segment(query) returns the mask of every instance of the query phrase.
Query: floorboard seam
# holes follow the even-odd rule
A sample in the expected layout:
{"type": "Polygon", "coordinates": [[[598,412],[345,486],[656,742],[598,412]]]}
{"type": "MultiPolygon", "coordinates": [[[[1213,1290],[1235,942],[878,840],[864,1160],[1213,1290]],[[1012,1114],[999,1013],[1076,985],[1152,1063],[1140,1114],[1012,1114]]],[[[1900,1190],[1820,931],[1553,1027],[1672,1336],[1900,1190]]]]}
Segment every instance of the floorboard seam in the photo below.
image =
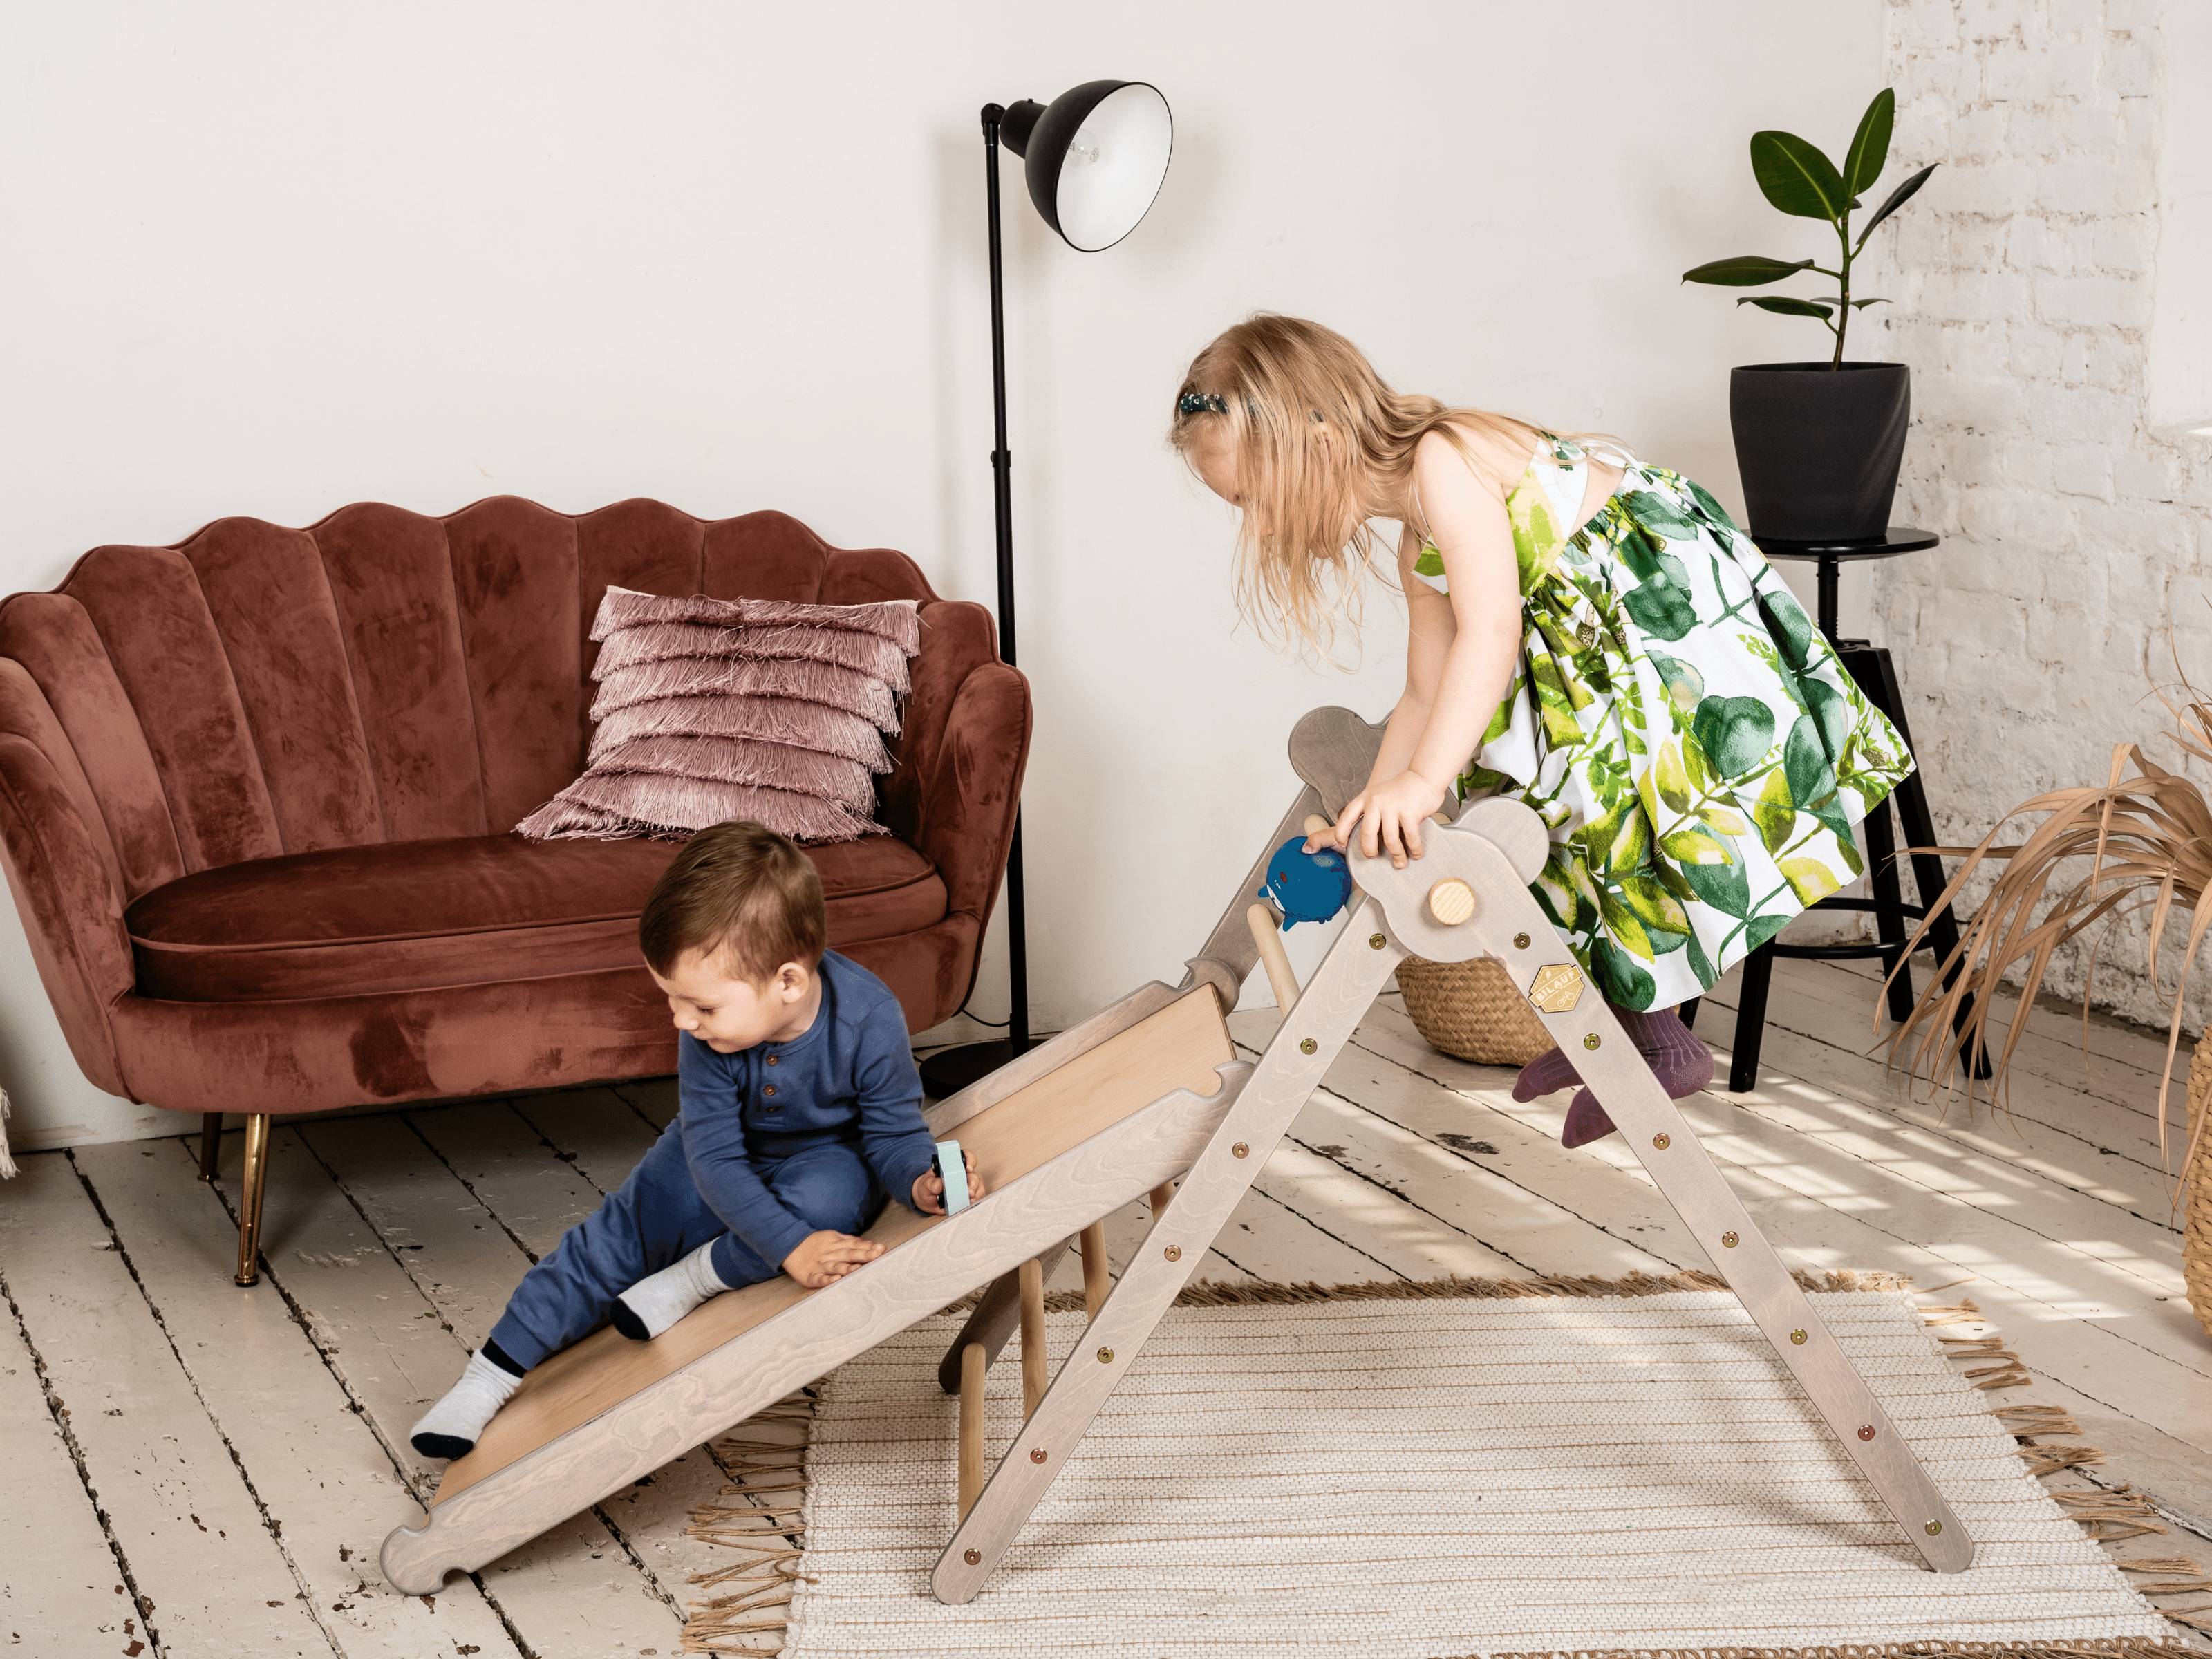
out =
{"type": "MultiPolygon", "coordinates": [[[[1413,1126],[1395,1120],[1372,1107],[1358,1106],[1354,1108],[1420,1139],[1525,1193],[1538,1202],[1576,1218],[1610,1238],[1644,1252],[1666,1263],[1675,1271],[1682,1271],[1686,1264],[1667,1256],[1653,1244],[1627,1239],[1612,1226],[1558,1198],[1546,1194],[1501,1170],[1438,1140],[1413,1126]]],[[[1355,1043],[1363,1052],[1381,1063],[1396,1066],[1470,1103],[1507,1117],[1510,1121],[1521,1121],[1486,1102],[1473,1099],[1464,1091],[1444,1079],[1434,1077],[1399,1059],[1355,1043]]],[[[1528,1271],[1534,1270],[1516,1261],[1528,1271]]]]}
{"type": "MultiPolygon", "coordinates": [[[[623,1554],[640,1573],[651,1593],[675,1613],[680,1623],[689,1617],[685,1607],[647,1563],[625,1531],[603,1503],[594,1504],[588,1511],[599,1521],[623,1554]]],[[[497,1212],[495,1208],[436,1146],[413,1120],[413,1114],[401,1114],[409,1130],[534,1266],[540,1259],[497,1212]]],[[[548,1153],[557,1158],[561,1152],[514,1103],[501,1097],[499,1101],[548,1153]]],[[[574,1163],[562,1160],[577,1178],[605,1194],[574,1163]]]]}
{"type": "MultiPolygon", "coordinates": [[[[2118,1149],[2106,1148],[2070,1127],[2034,1117],[2024,1112],[2018,1115],[2045,1132],[2064,1137],[2100,1157],[2113,1157],[2163,1181],[2171,1179],[2170,1173],[2118,1149]]],[[[1891,1103],[1850,1096],[1838,1097],[1869,1109],[1881,1112],[1909,1127],[1939,1136],[1977,1156],[1998,1157],[2002,1155],[1968,1145],[1957,1138],[1966,1133],[1941,1121],[1934,1124],[1916,1123],[1900,1115],[1891,1103]]],[[[2108,1204],[2114,1209],[2178,1233],[2180,1228],[2127,1204],[2113,1204],[2081,1188],[2073,1187],[2029,1164],[2008,1161],[2008,1165],[2061,1190],[2108,1204]]],[[[1802,1030],[1770,1017],[1768,1026],[1777,1026],[1800,1039],[1845,1053],[1855,1052],[1813,1032],[1802,1030]]],[[[1992,1107],[1992,1110],[2002,1109],[2008,1116],[2014,1115],[2010,1107],[1992,1107]]],[[[2022,1157],[2038,1157],[2022,1146],[2022,1157]]]]}
{"type": "MultiPolygon", "coordinates": [[[[108,1237],[112,1249],[137,1288],[154,1322],[179,1365],[191,1392],[231,1461],[235,1472],[296,1588],[297,1595],[335,1656],[346,1652],[336,1632],[326,1623],[307,1577],[283,1536],[282,1523],[272,1514],[252,1478],[233,1438],[206,1398],[199,1381],[163,1318],[89,1176],[78,1165],[74,1155],[64,1154],[108,1237]]],[[[149,1620],[149,1640],[153,1640],[149,1620]]]]}
{"type": "MultiPolygon", "coordinates": [[[[2162,1291],[2156,1283],[2122,1264],[2088,1254],[2023,1220],[1970,1202],[1917,1180],[1895,1166],[1879,1166],[1881,1174],[1910,1187],[1940,1203],[1955,1205],[1995,1222],[2013,1227],[2046,1244],[2075,1256],[2103,1271],[2126,1273],[2141,1283],[2148,1293],[2161,1297],[2171,1292],[2162,1291]]],[[[1789,1134],[1804,1133],[1769,1116],[1760,1103],[1739,1100],[1732,1103],[1770,1128],[1789,1134]]],[[[2121,1338],[2147,1354],[2170,1360],[2172,1357],[2160,1354],[2122,1334],[2121,1338]]],[[[2047,1183],[2079,1196],[2090,1196],[2054,1182],[2047,1183]]],[[[2115,1205],[2107,1206],[2120,1213],[2135,1214],[2131,1210],[2115,1205]]],[[[1990,1156],[1972,1148],[1963,1148],[1978,1157],[1990,1156]]],[[[1807,1138],[1818,1141],[1821,1137],[1809,1134],[1807,1138]]],[[[1959,1144],[1944,1137],[1949,1145],[1959,1144]]],[[[1815,1201],[1826,1202],[1816,1197],[1815,1201]]]]}
{"type": "MultiPolygon", "coordinates": [[[[1473,1233],[1427,1208],[1402,1192],[1347,1164],[1340,1159],[1321,1152],[1316,1146],[1298,1139],[1294,1136],[1286,1134],[1286,1138],[1310,1153],[1328,1162],[1348,1174],[1384,1192],[1395,1200],[1452,1232],[1511,1262],[1522,1271],[1534,1276],[1540,1276],[1540,1273],[1528,1263],[1523,1261],[1506,1249],[1476,1234],[1473,1233]]],[[[1520,1187],[1520,1183],[1516,1182],[1484,1165],[1474,1164],[1473,1159],[1363,1104],[1352,1101],[1324,1086],[1317,1086],[1314,1091],[1314,1096],[1326,1096],[1328,1099],[1350,1110],[1375,1119],[1378,1122],[1389,1124],[1404,1133],[1413,1135],[1428,1145],[1436,1146],[1443,1151],[1516,1187],[1520,1187]]],[[[1259,1054],[1258,1050],[1251,1048],[1249,1044],[1239,1044],[1256,1059],[1259,1054]]],[[[1376,1260],[1365,1251],[1358,1251],[1359,1255],[1367,1255],[1369,1260],[1376,1260]]],[[[1346,1243],[1347,1248],[1357,1249],[1346,1241],[1340,1239],[1336,1242],[1346,1243]]],[[[1384,1266],[1386,1271],[1392,1271],[1386,1265],[1378,1261],[1378,1265],[1384,1266]]],[[[1310,1222],[1313,1218],[1304,1217],[1310,1222]]],[[[1402,1279],[1404,1274],[1396,1274],[1402,1279]]],[[[1390,1061],[1394,1065],[1401,1062],[1390,1061]]]]}
{"type": "Polygon", "coordinates": [[[72,1462],[121,1578],[131,1610],[138,1615],[148,1646],[157,1659],[161,1659],[163,1650],[148,1610],[149,1600],[140,1590],[106,1511],[100,1506],[84,1453],[72,1430],[44,1360],[8,1284],[4,1270],[0,1268],[0,1300],[4,1300],[33,1366],[33,1374],[64,1448],[72,1462]]]}
{"type": "MultiPolygon", "coordinates": [[[[374,1414],[369,1412],[295,1295],[287,1285],[274,1262],[264,1260],[264,1276],[348,1401],[349,1410],[359,1417],[392,1467],[401,1488],[427,1510],[428,1495],[416,1479],[411,1465],[391,1443],[374,1414]]],[[[470,1572],[467,1578],[501,1626],[521,1659],[538,1659],[535,1651],[523,1638],[510,1615],[478,1572],[470,1572]]],[[[218,1185],[211,1189],[235,1224],[237,1213],[218,1185]]],[[[187,1156],[193,1155],[189,1136],[179,1139],[187,1156]]],[[[333,1183],[358,1213],[360,1208],[333,1179],[333,1183]]],[[[372,1225],[370,1231],[381,1244],[386,1242],[372,1225]]],[[[310,1156],[321,1159],[309,1148],[310,1156]]]]}
{"type": "Polygon", "coordinates": [[[1261,1190],[1255,1185],[1248,1190],[1255,1195],[1277,1205],[1332,1241],[1374,1264],[1392,1279],[1399,1279],[1406,1277],[1379,1259],[1330,1231],[1311,1217],[1298,1211],[1284,1200],[1261,1190]]]}

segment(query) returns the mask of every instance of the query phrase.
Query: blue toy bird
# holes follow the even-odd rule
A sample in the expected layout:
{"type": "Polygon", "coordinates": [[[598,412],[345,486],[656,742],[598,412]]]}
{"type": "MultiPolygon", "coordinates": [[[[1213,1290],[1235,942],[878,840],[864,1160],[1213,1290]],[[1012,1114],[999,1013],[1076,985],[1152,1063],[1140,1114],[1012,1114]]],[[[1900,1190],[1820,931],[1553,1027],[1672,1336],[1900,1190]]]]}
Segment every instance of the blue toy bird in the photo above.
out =
{"type": "Polygon", "coordinates": [[[1327,921],[1346,908],[1354,887],[1344,854],[1328,847],[1310,854],[1304,850],[1306,837],[1299,835],[1285,842],[1269,859],[1267,884],[1255,896],[1271,900],[1283,916],[1284,932],[1299,921],[1327,921]]]}

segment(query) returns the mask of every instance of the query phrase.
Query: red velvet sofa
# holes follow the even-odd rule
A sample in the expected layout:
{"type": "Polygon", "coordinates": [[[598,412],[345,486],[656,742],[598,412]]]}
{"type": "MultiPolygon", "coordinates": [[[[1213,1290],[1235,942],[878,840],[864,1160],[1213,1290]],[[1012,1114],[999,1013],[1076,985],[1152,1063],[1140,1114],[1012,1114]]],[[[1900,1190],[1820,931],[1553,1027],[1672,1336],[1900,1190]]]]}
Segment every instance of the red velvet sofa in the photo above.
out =
{"type": "Polygon", "coordinates": [[[204,1115],[203,1174],[212,1178],[220,1113],[248,1114],[239,1283],[253,1282],[269,1115],[536,1089],[672,1071],[676,1054],[667,1009],[636,956],[635,918],[676,844],[653,841],[528,842],[508,830],[583,770],[595,647],[586,635],[605,587],[840,604],[915,599],[923,640],[879,815],[893,835],[811,850],[825,883],[830,944],[888,981],[915,1030],[946,1018],[964,1000],[1007,856],[1031,724],[1026,681],[998,659],[991,617],[979,605],[941,600],[902,553],[832,549],[798,521],[772,511],[708,522],[645,499],[571,517],[514,497],[494,497],[439,520],[375,503],[346,507],[307,531],[225,518],[173,547],[103,546],[83,556],[58,590],[0,600],[0,854],[46,988],[86,1078],[131,1100],[204,1115]]]}

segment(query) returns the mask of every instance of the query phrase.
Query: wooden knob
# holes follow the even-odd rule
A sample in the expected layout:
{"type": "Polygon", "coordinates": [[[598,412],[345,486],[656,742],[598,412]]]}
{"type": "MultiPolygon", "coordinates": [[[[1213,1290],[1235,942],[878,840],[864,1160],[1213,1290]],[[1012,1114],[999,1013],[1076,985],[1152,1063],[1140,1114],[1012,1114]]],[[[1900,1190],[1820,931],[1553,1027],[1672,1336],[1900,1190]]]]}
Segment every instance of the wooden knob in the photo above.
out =
{"type": "Polygon", "coordinates": [[[1437,921],[1447,926],[1457,926],[1469,920],[1475,912],[1477,902],[1474,890],[1464,879],[1451,878],[1437,883],[1431,888],[1428,896],[1429,908],[1437,921]]]}
{"type": "Polygon", "coordinates": [[[1304,828],[1308,838],[1332,832],[1334,827],[1328,819],[1318,814],[1308,814],[1304,822],[1304,828]]]}

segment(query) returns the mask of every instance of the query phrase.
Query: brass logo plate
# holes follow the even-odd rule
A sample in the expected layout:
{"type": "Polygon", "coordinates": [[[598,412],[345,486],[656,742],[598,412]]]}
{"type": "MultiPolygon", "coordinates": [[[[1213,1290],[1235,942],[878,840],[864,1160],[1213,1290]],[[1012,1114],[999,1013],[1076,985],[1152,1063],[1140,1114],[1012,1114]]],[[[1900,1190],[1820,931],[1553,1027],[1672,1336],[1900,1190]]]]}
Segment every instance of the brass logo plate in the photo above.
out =
{"type": "Polygon", "coordinates": [[[1538,970],[1526,994],[1528,1001],[1538,1012],[1547,1013],[1566,1013],[1576,1008],[1585,983],[1578,969],[1571,964],[1549,964],[1538,970]]]}

